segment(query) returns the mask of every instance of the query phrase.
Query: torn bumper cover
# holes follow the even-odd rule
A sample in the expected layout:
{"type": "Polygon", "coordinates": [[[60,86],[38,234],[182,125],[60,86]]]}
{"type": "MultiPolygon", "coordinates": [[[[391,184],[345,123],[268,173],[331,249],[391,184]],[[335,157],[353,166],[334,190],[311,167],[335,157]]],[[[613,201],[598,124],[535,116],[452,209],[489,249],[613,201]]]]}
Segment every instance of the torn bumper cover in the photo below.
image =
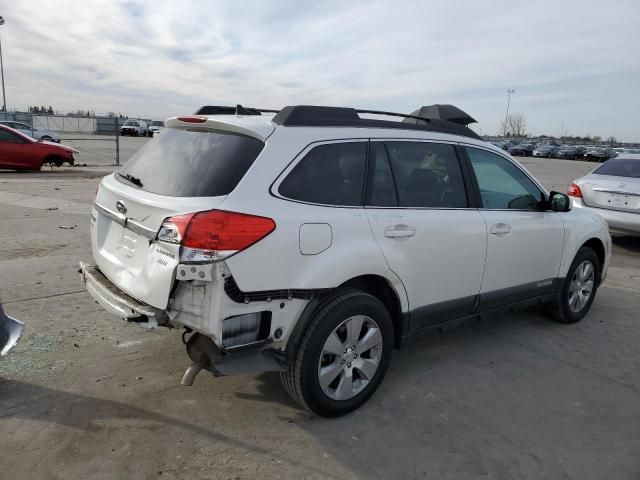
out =
{"type": "Polygon", "coordinates": [[[137,323],[146,328],[154,328],[158,326],[165,326],[169,324],[169,318],[166,312],[143,303],[131,297],[119,289],[101,273],[97,266],[80,262],[80,267],[79,272],[87,290],[92,297],[97,302],[106,310],[113,315],[131,322],[137,323]]]}
{"type": "MultiPolygon", "coordinates": [[[[182,385],[192,385],[197,374],[202,370],[207,370],[215,376],[221,376],[268,371],[281,371],[286,367],[284,355],[270,349],[268,339],[251,345],[225,349],[215,344],[209,336],[196,332],[187,340],[183,337],[187,347],[187,352],[193,363],[189,366],[182,379],[182,385]]],[[[97,266],[80,262],[79,272],[87,290],[94,300],[110,313],[115,316],[148,328],[159,326],[180,326],[171,323],[169,313],[138,301],[121,290],[102,274],[97,266]]],[[[187,327],[187,333],[193,330],[187,327]]]]}
{"type": "Polygon", "coordinates": [[[21,322],[5,314],[1,304],[0,306],[0,357],[4,357],[15,346],[22,334],[24,329],[24,324],[21,322]]]}

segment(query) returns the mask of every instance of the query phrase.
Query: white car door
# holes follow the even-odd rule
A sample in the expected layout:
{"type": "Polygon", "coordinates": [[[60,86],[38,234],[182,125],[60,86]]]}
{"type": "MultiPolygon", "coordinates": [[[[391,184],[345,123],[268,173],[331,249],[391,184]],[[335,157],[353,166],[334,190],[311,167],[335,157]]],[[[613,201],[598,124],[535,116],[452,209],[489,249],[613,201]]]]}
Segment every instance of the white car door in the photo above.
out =
{"type": "Polygon", "coordinates": [[[561,261],[564,238],[564,223],[557,212],[540,210],[539,205],[543,191],[522,168],[502,155],[481,148],[465,147],[479,190],[481,205],[480,213],[486,222],[488,235],[486,265],[481,289],[479,310],[484,310],[551,293],[555,287],[561,261]]]}
{"type": "Polygon", "coordinates": [[[455,147],[449,144],[414,141],[380,141],[372,140],[370,146],[369,178],[366,197],[366,210],[375,238],[383,253],[391,270],[403,281],[409,301],[410,317],[409,332],[467,314],[474,310],[481,285],[486,253],[486,225],[476,208],[470,208],[460,164],[455,147]]]}

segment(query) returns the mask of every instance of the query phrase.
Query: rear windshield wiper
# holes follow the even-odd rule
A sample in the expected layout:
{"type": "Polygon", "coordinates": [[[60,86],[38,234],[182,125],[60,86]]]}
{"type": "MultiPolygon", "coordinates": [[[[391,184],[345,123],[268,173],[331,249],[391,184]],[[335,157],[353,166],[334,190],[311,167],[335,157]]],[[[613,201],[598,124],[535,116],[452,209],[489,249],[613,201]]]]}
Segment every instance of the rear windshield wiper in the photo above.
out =
{"type": "Polygon", "coordinates": [[[127,180],[134,185],[140,188],[144,187],[140,179],[136,177],[129,174],[122,175],[121,173],[118,173],[118,175],[127,180]]]}

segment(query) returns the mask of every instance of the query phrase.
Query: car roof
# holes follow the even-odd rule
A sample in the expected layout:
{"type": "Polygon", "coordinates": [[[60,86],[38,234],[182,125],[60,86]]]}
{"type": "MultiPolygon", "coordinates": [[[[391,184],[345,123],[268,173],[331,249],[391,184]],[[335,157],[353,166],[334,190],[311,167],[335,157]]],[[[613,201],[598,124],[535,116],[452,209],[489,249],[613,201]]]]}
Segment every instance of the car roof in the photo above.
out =
{"type": "Polygon", "coordinates": [[[228,106],[202,106],[194,115],[173,117],[165,121],[165,126],[172,127],[198,129],[220,129],[244,134],[264,140],[277,129],[293,127],[297,130],[312,128],[317,136],[321,130],[325,136],[328,131],[350,132],[360,137],[365,130],[370,137],[389,137],[389,130],[395,130],[397,135],[404,137],[403,131],[423,132],[446,134],[454,138],[465,137],[485,142],[479,135],[457,119],[443,119],[438,116],[428,117],[391,112],[372,110],[365,110],[347,107],[338,107],[307,105],[295,105],[276,110],[249,108],[238,105],[234,107],[228,106]],[[399,116],[404,121],[395,121],[399,116]]]}
{"type": "MultiPolygon", "coordinates": [[[[504,150],[480,138],[475,138],[421,129],[365,127],[327,126],[322,127],[312,126],[283,126],[273,122],[273,115],[224,115],[192,115],[173,117],[165,120],[165,127],[195,130],[222,130],[249,136],[264,141],[276,130],[290,132],[300,138],[308,138],[309,142],[333,139],[337,140],[348,139],[406,139],[438,141],[469,144],[483,147],[504,155],[504,150]],[[200,123],[191,123],[180,119],[190,120],[194,118],[205,120],[200,123]]],[[[400,122],[387,122],[391,123],[402,123],[400,122]]]]}
{"type": "Polygon", "coordinates": [[[421,117],[414,114],[406,114],[375,110],[365,110],[347,107],[340,107],[305,105],[296,105],[294,106],[286,106],[277,112],[272,121],[278,125],[296,127],[338,127],[371,128],[427,131],[445,133],[477,139],[481,138],[475,132],[457,121],[431,117],[421,117]],[[366,117],[361,115],[374,115],[375,118],[366,117]],[[403,118],[401,122],[394,120],[397,118],[403,118]],[[389,116],[395,119],[392,121],[388,120],[389,116]],[[387,119],[379,119],[380,115],[387,119]]]}
{"type": "Polygon", "coordinates": [[[640,154],[623,153],[614,158],[618,160],[621,159],[640,160],[640,154]]]}

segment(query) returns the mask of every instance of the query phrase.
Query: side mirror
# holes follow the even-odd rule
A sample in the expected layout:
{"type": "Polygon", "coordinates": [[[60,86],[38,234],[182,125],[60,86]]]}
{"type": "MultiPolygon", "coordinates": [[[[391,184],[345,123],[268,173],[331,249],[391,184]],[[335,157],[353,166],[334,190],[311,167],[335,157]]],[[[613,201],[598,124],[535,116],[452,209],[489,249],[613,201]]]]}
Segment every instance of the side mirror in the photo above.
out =
{"type": "Polygon", "coordinates": [[[571,210],[571,200],[566,194],[554,191],[549,193],[548,208],[553,211],[560,212],[567,212],[571,210]]]}

